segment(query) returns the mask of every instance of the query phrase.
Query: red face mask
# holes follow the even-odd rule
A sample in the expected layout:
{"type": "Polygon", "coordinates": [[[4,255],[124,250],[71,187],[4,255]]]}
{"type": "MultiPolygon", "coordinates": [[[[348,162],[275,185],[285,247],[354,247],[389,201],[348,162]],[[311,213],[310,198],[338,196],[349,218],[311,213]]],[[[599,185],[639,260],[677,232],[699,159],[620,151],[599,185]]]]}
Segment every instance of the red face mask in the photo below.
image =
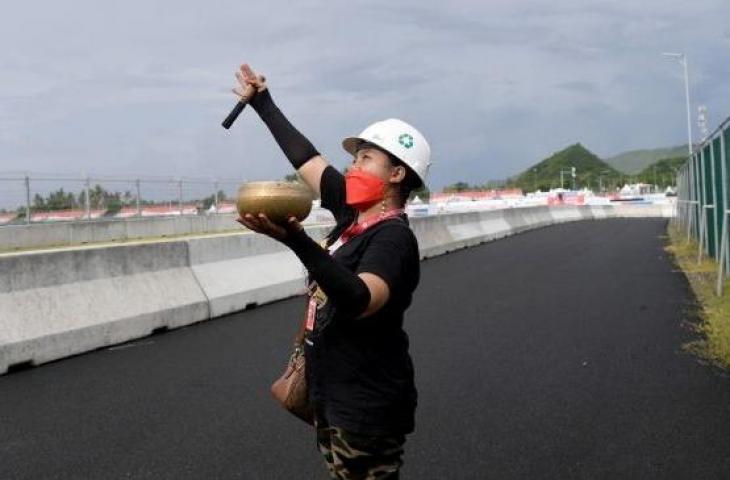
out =
{"type": "Polygon", "coordinates": [[[364,211],[371,207],[383,199],[385,194],[385,182],[380,178],[370,173],[360,170],[350,170],[345,174],[346,188],[346,203],[359,211],[364,211]]]}

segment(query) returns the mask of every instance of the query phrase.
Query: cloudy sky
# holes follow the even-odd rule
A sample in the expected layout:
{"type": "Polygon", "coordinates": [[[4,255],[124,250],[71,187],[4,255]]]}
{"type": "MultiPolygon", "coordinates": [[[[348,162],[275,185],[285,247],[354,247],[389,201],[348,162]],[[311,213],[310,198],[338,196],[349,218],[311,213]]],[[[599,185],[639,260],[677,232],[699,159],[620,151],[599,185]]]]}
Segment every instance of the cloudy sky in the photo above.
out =
{"type": "Polygon", "coordinates": [[[231,92],[236,67],[244,60],[268,76],[271,92],[282,109],[332,163],[340,167],[349,160],[339,145],[342,138],[381,118],[398,117],[418,126],[432,145],[431,187],[438,188],[461,179],[473,183],[509,176],[578,140],[601,157],[632,149],[676,145],[686,142],[686,122],[681,66],[659,55],[663,50],[688,53],[693,111],[700,103],[708,106],[711,128],[730,115],[730,3],[726,0],[671,1],[667,0],[536,0],[324,2],[133,0],[118,2],[44,0],[6,3],[0,22],[0,177],[8,172],[141,176],[166,176],[277,179],[291,169],[255,113],[248,109],[229,132],[219,125],[235,101],[231,92]]]}

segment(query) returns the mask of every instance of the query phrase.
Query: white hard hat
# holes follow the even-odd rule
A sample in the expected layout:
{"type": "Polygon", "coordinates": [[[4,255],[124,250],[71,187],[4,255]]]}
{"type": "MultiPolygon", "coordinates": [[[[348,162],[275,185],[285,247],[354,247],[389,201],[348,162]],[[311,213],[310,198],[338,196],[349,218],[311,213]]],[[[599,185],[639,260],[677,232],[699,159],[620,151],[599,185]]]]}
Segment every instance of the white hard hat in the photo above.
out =
{"type": "Polygon", "coordinates": [[[342,143],[344,149],[352,155],[356,154],[358,146],[364,142],[371,143],[388,152],[401,161],[415,173],[423,185],[425,185],[430,163],[430,147],[422,134],[411,125],[399,119],[388,119],[371,124],[356,137],[345,138],[342,143]]]}

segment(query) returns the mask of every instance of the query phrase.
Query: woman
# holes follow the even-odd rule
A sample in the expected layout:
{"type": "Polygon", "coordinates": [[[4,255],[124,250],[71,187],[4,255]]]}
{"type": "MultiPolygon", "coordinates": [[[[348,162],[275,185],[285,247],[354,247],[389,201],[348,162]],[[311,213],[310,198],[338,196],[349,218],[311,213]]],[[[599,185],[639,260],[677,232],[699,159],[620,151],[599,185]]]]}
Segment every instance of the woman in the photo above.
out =
{"type": "Polygon", "coordinates": [[[272,223],[262,214],[255,216],[248,214],[238,220],[246,227],[282,242],[298,256],[309,272],[310,294],[304,350],[309,394],[315,413],[317,443],[333,479],[398,479],[406,434],[413,432],[416,397],[413,366],[408,351],[408,338],[403,329],[403,317],[419,280],[419,253],[416,239],[408,224],[404,206],[412,190],[423,186],[429,165],[430,149],[422,134],[401,120],[390,119],[370,125],[358,136],[345,139],[342,147],[353,156],[352,165],[344,176],[329,164],[300,132],[295,129],[273,102],[262,76],[258,76],[245,64],[236,75],[240,86],[234,89],[235,94],[246,98],[266,124],[284,153],[307,185],[321,197],[321,205],[333,213],[337,224],[327,237],[324,249],[309,237],[293,216],[285,226],[272,223]]]}

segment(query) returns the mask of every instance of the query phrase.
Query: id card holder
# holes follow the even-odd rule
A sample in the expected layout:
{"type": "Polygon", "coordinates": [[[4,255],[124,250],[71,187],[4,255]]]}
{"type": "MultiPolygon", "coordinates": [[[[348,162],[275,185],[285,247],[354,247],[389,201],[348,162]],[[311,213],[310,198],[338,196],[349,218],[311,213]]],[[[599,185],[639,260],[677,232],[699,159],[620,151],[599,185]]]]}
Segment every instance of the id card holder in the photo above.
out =
{"type": "Polygon", "coordinates": [[[309,301],[307,311],[307,316],[305,325],[305,329],[310,332],[314,330],[315,320],[316,316],[317,304],[313,296],[309,301]]]}
{"type": "Polygon", "coordinates": [[[344,243],[341,236],[329,247],[328,251],[330,255],[334,254],[335,251],[341,247],[344,243]]]}

